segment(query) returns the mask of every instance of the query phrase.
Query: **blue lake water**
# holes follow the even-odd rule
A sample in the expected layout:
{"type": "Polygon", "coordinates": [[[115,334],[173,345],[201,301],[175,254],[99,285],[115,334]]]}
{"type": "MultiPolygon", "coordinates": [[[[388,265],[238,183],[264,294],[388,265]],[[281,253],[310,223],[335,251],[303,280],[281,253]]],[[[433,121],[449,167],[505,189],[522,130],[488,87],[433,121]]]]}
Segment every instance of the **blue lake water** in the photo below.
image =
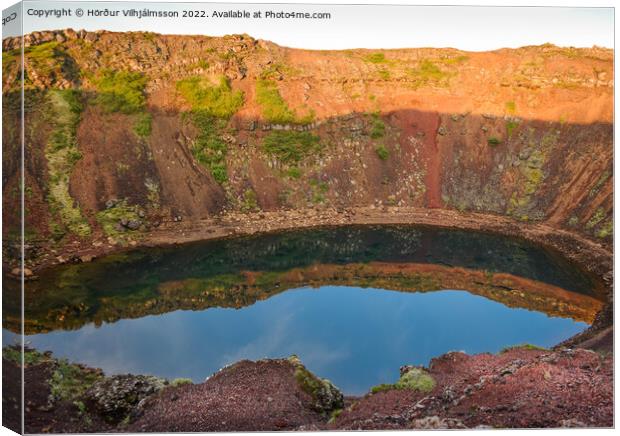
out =
{"type": "MultiPolygon", "coordinates": [[[[552,346],[586,328],[602,305],[596,280],[554,252],[522,240],[492,234],[426,227],[385,225],[310,229],[202,242],[171,247],[142,249],[111,255],[89,263],[63,265],[40,272],[38,280],[25,282],[25,330],[30,346],[113,373],[151,374],[169,378],[189,377],[198,383],[225,365],[244,359],[277,358],[297,354],[311,371],[331,380],[347,394],[360,394],[377,384],[394,382],[403,364],[428,364],[431,358],[455,349],[470,353],[496,352],[507,346],[523,343],[552,346]]],[[[20,287],[17,281],[3,280],[3,343],[10,344],[22,328],[20,287]]]]}
{"type": "MultiPolygon", "coordinates": [[[[398,377],[399,367],[405,364],[428,364],[430,359],[449,351],[460,350],[470,353],[497,352],[507,345],[527,343],[548,347],[585,329],[588,324],[567,318],[551,317],[543,312],[511,307],[465,291],[444,290],[422,293],[393,291],[370,288],[325,285],[320,287],[292,289],[239,309],[212,307],[201,311],[181,310],[100,324],[87,323],[74,330],[58,330],[26,336],[30,346],[43,350],[52,350],[56,356],[104,369],[106,373],[147,373],[169,378],[189,377],[198,383],[225,365],[244,359],[277,358],[297,354],[310,370],[332,381],[347,394],[362,394],[377,384],[394,382],[398,377]]],[[[16,334],[3,329],[3,344],[12,343],[16,334]]]]}

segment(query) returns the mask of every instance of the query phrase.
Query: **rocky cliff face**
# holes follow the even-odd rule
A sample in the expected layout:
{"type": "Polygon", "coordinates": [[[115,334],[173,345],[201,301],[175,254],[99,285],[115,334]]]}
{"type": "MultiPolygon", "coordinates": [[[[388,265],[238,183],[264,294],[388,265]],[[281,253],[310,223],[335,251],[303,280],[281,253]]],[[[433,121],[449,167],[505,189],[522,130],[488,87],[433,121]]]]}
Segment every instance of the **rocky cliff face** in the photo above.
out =
{"type": "MultiPolygon", "coordinates": [[[[63,30],[25,36],[26,228],[29,240],[64,245],[78,241],[98,241],[109,237],[116,243],[131,243],[162,223],[199,220],[224,213],[316,208],[387,207],[444,208],[510,216],[519,221],[548,223],[610,244],[612,235],[613,143],[613,51],[601,48],[579,49],[548,45],[474,53],[448,49],[312,51],[285,48],[244,35],[209,37],[63,30]]],[[[3,66],[4,210],[4,218],[5,237],[16,231],[19,221],[19,39],[3,40],[3,66]]]]}

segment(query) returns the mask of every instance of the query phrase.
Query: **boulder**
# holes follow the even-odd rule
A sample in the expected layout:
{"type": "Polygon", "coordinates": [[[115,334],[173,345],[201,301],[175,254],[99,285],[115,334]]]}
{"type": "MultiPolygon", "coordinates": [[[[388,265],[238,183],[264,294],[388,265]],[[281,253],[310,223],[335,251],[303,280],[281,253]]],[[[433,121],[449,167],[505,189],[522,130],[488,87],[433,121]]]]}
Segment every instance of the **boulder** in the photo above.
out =
{"type": "Polygon", "coordinates": [[[293,355],[288,360],[295,368],[295,377],[299,385],[306,393],[310,394],[314,402],[312,407],[316,412],[327,414],[334,410],[344,408],[344,397],[340,390],[328,380],[320,378],[308,371],[297,356],[293,355]]]}
{"type": "Polygon", "coordinates": [[[94,409],[105,419],[110,422],[119,422],[132,414],[142,400],[162,390],[169,383],[164,379],[158,378],[153,376],[133,375],[117,375],[97,381],[86,393],[85,397],[88,402],[92,404],[94,409]]]}

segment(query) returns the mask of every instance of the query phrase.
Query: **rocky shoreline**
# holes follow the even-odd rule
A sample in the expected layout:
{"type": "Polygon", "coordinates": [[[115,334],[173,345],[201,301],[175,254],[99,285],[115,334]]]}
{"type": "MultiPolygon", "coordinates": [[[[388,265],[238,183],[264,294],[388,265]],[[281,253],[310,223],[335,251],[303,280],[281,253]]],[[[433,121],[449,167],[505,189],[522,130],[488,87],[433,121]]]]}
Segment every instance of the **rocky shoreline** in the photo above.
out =
{"type": "MultiPolygon", "coordinates": [[[[609,350],[562,349],[548,350],[524,345],[508,348],[497,354],[468,355],[462,352],[451,352],[431,360],[428,368],[407,366],[400,367],[400,378],[394,384],[375,386],[363,397],[346,397],[331,383],[312,374],[295,356],[285,359],[244,360],[224,368],[197,385],[186,379],[168,380],[150,376],[134,375],[106,376],[98,370],[56,359],[50,354],[27,349],[25,370],[26,408],[26,433],[96,432],[154,432],[359,430],[382,429],[611,427],[613,423],[613,357],[609,350]]],[[[14,382],[20,369],[16,361],[18,350],[6,347],[3,351],[3,382],[7,390],[3,402],[4,425],[19,430],[19,386],[14,382]]]]}
{"type": "Polygon", "coordinates": [[[613,254],[610,246],[577,233],[553,227],[543,223],[531,223],[519,221],[504,216],[465,212],[443,209],[434,209],[390,206],[370,207],[338,209],[328,207],[253,213],[228,213],[215,216],[209,219],[194,221],[171,220],[163,222],[146,233],[134,232],[129,242],[125,243],[99,235],[87,240],[76,239],[62,251],[54,250],[42,243],[36,257],[27,257],[27,267],[34,273],[41,269],[68,262],[88,262],[105,255],[138,248],[155,247],[297,229],[329,226],[397,224],[430,226],[495,233],[520,238],[555,250],[587,271],[604,279],[612,274],[613,254]]]}

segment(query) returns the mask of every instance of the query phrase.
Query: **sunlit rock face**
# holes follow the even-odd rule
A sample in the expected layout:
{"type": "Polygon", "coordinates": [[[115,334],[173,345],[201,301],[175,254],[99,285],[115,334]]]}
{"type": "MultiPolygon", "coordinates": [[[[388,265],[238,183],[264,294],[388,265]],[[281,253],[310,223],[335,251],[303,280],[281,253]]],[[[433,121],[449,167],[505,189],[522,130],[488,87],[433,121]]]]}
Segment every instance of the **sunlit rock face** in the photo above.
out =
{"type": "MultiPolygon", "coordinates": [[[[25,130],[28,149],[24,176],[28,187],[26,225],[34,250],[29,253],[31,261],[50,250],[49,239],[61,247],[76,240],[116,245],[136,242],[165,223],[193,222],[226,213],[362,207],[425,207],[496,214],[527,222],[543,222],[609,243],[612,233],[612,175],[613,51],[604,49],[568,49],[548,45],[472,53],[449,49],[313,51],[286,48],[242,34],[224,37],[160,35],[149,33],[76,32],[60,30],[27,37],[25,52],[25,130]]],[[[19,55],[15,40],[3,41],[4,142],[10,147],[19,146],[19,55]]],[[[19,170],[17,149],[6,148],[4,163],[4,235],[10,238],[19,224],[17,197],[9,194],[18,187],[19,170]]]]}

